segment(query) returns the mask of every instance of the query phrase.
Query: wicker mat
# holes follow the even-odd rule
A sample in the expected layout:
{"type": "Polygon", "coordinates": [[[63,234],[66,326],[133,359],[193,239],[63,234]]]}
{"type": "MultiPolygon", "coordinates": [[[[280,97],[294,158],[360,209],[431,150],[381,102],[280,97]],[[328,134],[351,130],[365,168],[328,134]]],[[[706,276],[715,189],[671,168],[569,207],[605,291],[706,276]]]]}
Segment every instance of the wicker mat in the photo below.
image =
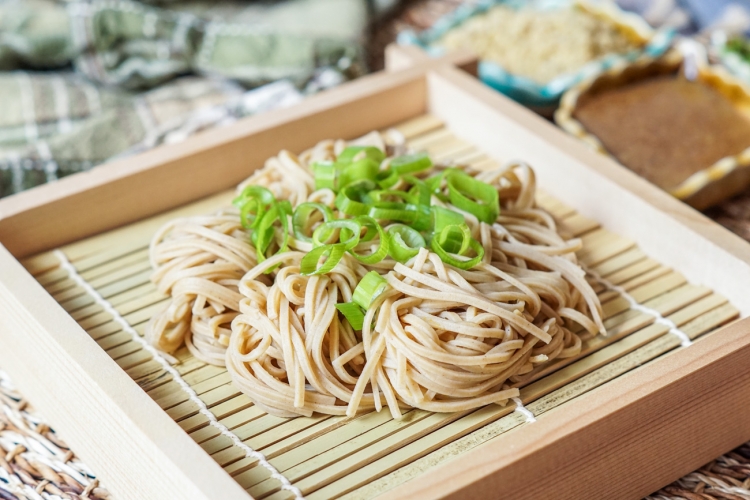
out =
{"type": "MultiPolygon", "coordinates": [[[[34,410],[14,387],[6,374],[0,370],[0,500],[41,500],[82,499],[99,500],[114,499],[104,487],[99,485],[94,472],[78,459],[64,442],[34,410]]],[[[750,500],[750,442],[719,458],[648,497],[649,500],[714,500],[750,500]]]]}
{"type": "Polygon", "coordinates": [[[6,374],[0,370],[0,499],[6,500],[22,499],[37,500],[80,499],[103,500],[112,498],[106,489],[100,486],[95,474],[82,463],[41,417],[29,405],[23,397],[14,387],[6,374]]]}

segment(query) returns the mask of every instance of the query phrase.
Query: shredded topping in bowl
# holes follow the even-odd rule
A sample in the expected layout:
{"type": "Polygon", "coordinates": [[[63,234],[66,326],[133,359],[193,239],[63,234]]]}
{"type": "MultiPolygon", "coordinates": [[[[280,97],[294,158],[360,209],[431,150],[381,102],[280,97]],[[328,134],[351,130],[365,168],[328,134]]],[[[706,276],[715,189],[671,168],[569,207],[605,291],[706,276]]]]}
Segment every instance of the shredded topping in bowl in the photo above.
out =
{"type": "Polygon", "coordinates": [[[612,53],[621,54],[637,49],[638,45],[612,23],[580,9],[544,10],[529,8],[514,9],[506,6],[497,6],[481,15],[474,16],[446,34],[436,44],[447,49],[470,49],[483,59],[495,62],[511,73],[529,78],[541,84],[546,83],[558,76],[578,70],[587,63],[612,53]]]}

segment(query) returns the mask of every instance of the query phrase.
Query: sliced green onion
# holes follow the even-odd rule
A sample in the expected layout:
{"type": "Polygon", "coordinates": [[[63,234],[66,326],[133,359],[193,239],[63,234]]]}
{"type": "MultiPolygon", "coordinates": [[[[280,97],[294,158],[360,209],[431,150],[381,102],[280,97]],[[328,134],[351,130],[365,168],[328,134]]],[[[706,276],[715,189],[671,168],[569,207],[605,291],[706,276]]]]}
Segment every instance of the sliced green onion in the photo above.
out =
{"type": "Polygon", "coordinates": [[[266,187],[252,185],[245,188],[240,195],[233,200],[232,204],[239,208],[242,226],[249,229],[254,229],[260,222],[268,207],[276,201],[274,195],[266,187]]]}
{"type": "Polygon", "coordinates": [[[364,324],[365,314],[360,306],[352,302],[340,303],[335,305],[337,310],[342,313],[353,329],[358,331],[362,330],[364,324]]]}
{"type": "Polygon", "coordinates": [[[377,232],[379,239],[379,244],[376,250],[372,253],[368,255],[364,255],[356,253],[353,248],[348,251],[357,259],[364,264],[374,264],[380,262],[388,255],[389,249],[389,239],[381,225],[377,223],[374,219],[368,216],[360,216],[353,219],[363,227],[367,228],[367,232],[364,237],[366,241],[370,241],[374,237],[374,233],[377,232]]]}
{"type": "Polygon", "coordinates": [[[362,278],[353,293],[352,301],[362,307],[363,309],[368,310],[373,301],[382,293],[387,289],[387,281],[375,271],[370,271],[362,278]]]}
{"type": "Polygon", "coordinates": [[[394,224],[388,228],[387,232],[389,239],[389,253],[392,258],[399,262],[404,263],[418,254],[420,248],[426,247],[426,243],[424,237],[416,230],[408,226],[401,224],[394,224]]]}
{"type": "Polygon", "coordinates": [[[431,243],[431,248],[441,259],[445,263],[460,269],[466,270],[470,269],[479,264],[484,256],[484,249],[481,244],[470,236],[470,232],[465,224],[461,224],[467,228],[452,226],[447,226],[442,230],[440,234],[433,236],[431,243]],[[473,250],[477,256],[466,260],[458,259],[450,254],[457,253],[462,254],[469,249],[473,250]],[[456,243],[456,235],[460,235],[463,237],[460,243],[456,243]],[[452,252],[444,246],[448,246],[452,249],[458,250],[458,252],[452,252]]]}
{"type": "Polygon", "coordinates": [[[328,188],[335,191],[337,186],[338,167],[333,162],[327,161],[319,162],[314,163],[312,168],[314,176],[316,190],[326,188],[328,188]]]}
{"type": "Polygon", "coordinates": [[[499,214],[499,200],[497,190],[489,184],[479,181],[467,174],[458,170],[454,170],[447,175],[447,181],[449,192],[449,196],[451,204],[460,209],[470,213],[477,217],[481,221],[490,224],[495,222],[499,214]]]}
{"type": "Polygon", "coordinates": [[[421,205],[407,205],[407,209],[416,212],[415,218],[411,226],[415,229],[419,231],[427,231],[431,228],[432,220],[431,212],[429,206],[421,205]]]}
{"type": "Polygon", "coordinates": [[[366,230],[364,235],[361,235],[360,242],[367,242],[373,240],[375,236],[379,234],[378,228],[380,227],[376,220],[371,217],[367,216],[359,216],[355,218],[356,222],[360,223],[362,227],[366,230]]]}
{"type": "Polygon", "coordinates": [[[371,200],[368,195],[376,185],[368,181],[361,181],[345,187],[339,192],[335,200],[335,204],[338,209],[345,214],[354,216],[367,214],[369,210],[368,204],[371,200]]]}
{"type": "Polygon", "coordinates": [[[342,245],[345,251],[352,249],[360,242],[361,224],[355,220],[351,219],[336,219],[322,223],[313,233],[312,240],[314,249],[315,248],[335,243],[329,241],[337,229],[339,230],[338,239],[336,243],[342,245]],[[342,237],[345,240],[341,241],[342,237]]]}
{"type": "Polygon", "coordinates": [[[337,161],[342,164],[347,164],[352,162],[356,157],[360,156],[374,160],[379,164],[385,159],[385,153],[377,147],[369,146],[349,146],[342,151],[337,157],[337,161]]]}
{"type": "Polygon", "coordinates": [[[274,222],[279,219],[278,208],[274,206],[267,212],[263,216],[253,234],[258,263],[263,262],[266,258],[265,253],[273,239],[274,232],[273,225],[274,222]]]}
{"type": "MultiPolygon", "coordinates": [[[[273,239],[274,233],[274,224],[280,221],[282,229],[282,242],[275,254],[286,252],[288,249],[288,237],[289,233],[288,224],[288,217],[292,215],[292,208],[288,199],[280,202],[274,203],[270,210],[267,211],[258,225],[254,233],[257,258],[259,263],[265,261],[269,256],[265,254],[273,239]]],[[[268,274],[273,268],[266,271],[268,274]]]]}
{"type": "Polygon", "coordinates": [[[434,233],[440,233],[446,226],[453,225],[459,225],[465,223],[465,220],[463,215],[452,210],[437,206],[433,206],[430,208],[432,215],[432,224],[434,233]]]}
{"type": "Polygon", "coordinates": [[[404,176],[405,180],[413,185],[409,192],[412,196],[414,201],[411,203],[428,206],[432,203],[431,202],[432,191],[425,181],[411,176],[404,176]]]}
{"type": "Polygon", "coordinates": [[[399,174],[393,170],[389,170],[379,171],[375,178],[375,182],[383,189],[388,189],[392,187],[397,184],[400,178],[399,174]]]}
{"type": "Polygon", "coordinates": [[[304,233],[304,229],[313,212],[318,211],[323,215],[323,223],[334,219],[332,210],[327,206],[320,203],[306,202],[297,206],[294,212],[292,220],[293,230],[294,235],[297,240],[308,242],[312,241],[311,237],[304,233]]]}
{"type": "Polygon", "coordinates": [[[274,202],[275,198],[271,191],[264,187],[255,185],[250,185],[245,188],[232,202],[235,206],[239,206],[249,199],[254,198],[260,199],[264,205],[268,205],[274,202]]]}
{"type": "Polygon", "coordinates": [[[386,220],[410,223],[415,222],[418,213],[414,210],[410,210],[408,204],[396,202],[376,202],[369,206],[369,210],[368,215],[377,220],[386,220]]]}
{"type": "Polygon", "coordinates": [[[426,179],[425,178],[425,182],[428,186],[433,192],[440,190],[442,186],[442,183],[446,176],[453,171],[457,169],[453,168],[446,168],[441,172],[426,179]]]}
{"type": "Polygon", "coordinates": [[[379,163],[369,158],[364,158],[364,159],[356,161],[342,168],[339,175],[339,179],[338,188],[341,189],[352,183],[365,180],[371,181],[375,180],[379,170],[379,163]]]}
{"type": "Polygon", "coordinates": [[[339,262],[343,256],[346,250],[343,244],[333,244],[331,245],[325,245],[315,248],[303,257],[300,262],[300,273],[306,276],[324,274],[330,272],[339,262]],[[323,258],[327,259],[321,265],[320,260],[323,258]]]}
{"type": "Polygon", "coordinates": [[[399,175],[405,175],[420,172],[428,169],[432,167],[432,161],[426,153],[417,153],[394,158],[390,163],[390,168],[395,171],[399,175]]]}
{"type": "Polygon", "coordinates": [[[461,223],[456,225],[448,225],[443,227],[440,232],[435,232],[432,240],[437,240],[438,244],[447,252],[462,255],[469,247],[469,243],[472,239],[470,230],[467,224],[461,223]]]}
{"type": "Polygon", "coordinates": [[[446,202],[450,199],[442,193],[442,184],[444,180],[452,171],[457,170],[454,168],[448,168],[439,173],[426,179],[425,183],[429,188],[431,193],[437,197],[442,201],[446,202]]]}
{"type": "Polygon", "coordinates": [[[418,197],[411,194],[405,191],[393,190],[378,190],[370,193],[370,198],[376,202],[398,202],[402,201],[406,203],[415,204],[419,203],[418,197]],[[392,198],[398,199],[396,201],[392,198]]]}
{"type": "MultiPolygon", "coordinates": [[[[303,275],[323,274],[331,271],[348,251],[363,264],[375,264],[390,255],[399,262],[405,262],[417,255],[419,249],[428,246],[446,263],[462,269],[468,269],[480,263],[485,253],[482,245],[472,238],[470,230],[459,210],[470,213],[483,222],[491,223],[496,220],[500,210],[497,189],[457,169],[451,167],[424,180],[413,175],[433,167],[429,155],[422,153],[393,158],[384,172],[379,169],[386,155],[380,149],[369,146],[351,146],[342,151],[336,162],[326,161],[312,164],[317,189],[327,188],[336,192],[335,205],[340,212],[352,218],[336,219],[333,210],[322,203],[304,202],[293,211],[289,201],[278,201],[269,189],[258,186],[249,186],[232,202],[239,208],[242,226],[250,230],[250,240],[254,244],[259,262],[266,260],[274,242],[279,241],[277,253],[287,251],[290,230],[298,241],[312,242],[313,250],[303,257],[299,268],[303,275]],[[455,209],[431,206],[432,196],[451,203],[455,209]],[[379,221],[398,222],[385,231],[379,221]],[[277,239],[277,223],[281,224],[281,241],[277,239]],[[397,185],[408,186],[400,191],[392,188],[397,185]],[[369,251],[364,256],[355,250],[369,251]]],[[[355,303],[365,308],[386,288],[386,281],[374,271],[366,275],[354,291],[355,303]]],[[[347,307],[354,314],[355,308],[347,307]]]]}
{"type": "Polygon", "coordinates": [[[377,220],[385,220],[410,224],[415,229],[419,231],[425,231],[430,229],[431,223],[431,216],[429,207],[407,203],[393,202],[375,202],[369,206],[368,215],[377,220]]]}

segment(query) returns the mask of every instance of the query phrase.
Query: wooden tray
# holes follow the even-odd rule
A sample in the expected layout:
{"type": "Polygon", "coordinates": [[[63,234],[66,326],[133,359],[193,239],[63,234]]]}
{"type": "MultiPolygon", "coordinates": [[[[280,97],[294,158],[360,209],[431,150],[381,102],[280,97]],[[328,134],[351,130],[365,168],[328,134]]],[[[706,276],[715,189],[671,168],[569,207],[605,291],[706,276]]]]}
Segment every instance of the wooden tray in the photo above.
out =
{"type": "Polygon", "coordinates": [[[444,415],[415,411],[399,423],[384,414],[367,414],[352,420],[319,417],[274,421],[232,391],[220,369],[203,366],[181,351],[175,373],[191,385],[218,420],[263,454],[309,498],[368,498],[381,493],[400,498],[507,496],[511,498],[633,498],[647,494],[750,438],[750,422],[742,417],[750,401],[750,321],[718,327],[750,313],[750,299],[743,289],[750,280],[750,256],[745,242],[476,81],[465,73],[436,60],[400,71],[373,75],[280,112],[244,120],[228,128],[206,132],[184,144],[164,147],[0,201],[0,288],[0,362],[41,410],[49,412],[62,434],[101,475],[118,498],[247,499],[246,487],[256,498],[287,498],[290,494],[212,430],[159,366],[123,328],[112,324],[113,311],[138,332],[162,299],[149,286],[144,247],[155,228],[178,213],[205,213],[227,202],[228,190],[283,147],[297,152],[324,138],[352,137],[397,125],[416,147],[429,149],[434,156],[484,166],[519,157],[534,165],[544,192],[538,201],[556,215],[568,233],[582,235],[586,243],[581,259],[612,286],[598,285],[613,336],[589,342],[580,358],[559,364],[522,390],[522,400],[538,420],[528,423],[524,414],[494,405],[468,414],[444,415]],[[680,338],[621,296],[623,292],[676,324],[695,343],[680,349],[680,338]],[[88,292],[93,290],[114,308],[110,312],[88,292]]]}

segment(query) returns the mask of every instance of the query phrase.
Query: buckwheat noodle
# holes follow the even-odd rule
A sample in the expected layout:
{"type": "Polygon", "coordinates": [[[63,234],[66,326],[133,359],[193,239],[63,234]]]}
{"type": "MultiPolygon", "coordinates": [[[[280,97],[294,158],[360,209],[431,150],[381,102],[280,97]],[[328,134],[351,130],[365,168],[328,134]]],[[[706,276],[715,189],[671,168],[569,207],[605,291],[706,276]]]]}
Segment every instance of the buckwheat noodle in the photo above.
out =
{"type": "Polygon", "coordinates": [[[241,227],[239,215],[231,212],[221,212],[213,216],[178,219],[166,224],[153,238],[150,250],[151,265],[155,269],[152,278],[160,292],[170,294],[172,299],[166,309],[155,315],[147,325],[145,335],[148,341],[162,351],[171,352],[185,344],[193,355],[204,362],[224,366],[225,354],[231,332],[231,322],[238,314],[241,296],[238,290],[239,279],[256,264],[255,250],[250,244],[249,234],[241,227]]]}
{"type": "MultiPolygon", "coordinates": [[[[579,239],[565,240],[557,232],[554,219],[534,204],[536,185],[533,170],[524,164],[512,164],[492,171],[467,173],[499,190],[501,213],[491,226],[434,197],[432,202],[463,214],[473,236],[485,250],[482,263],[466,271],[445,264],[438,255],[424,248],[404,265],[389,259],[367,266],[347,253],[329,274],[303,276],[299,264],[313,244],[288,237],[289,250],[259,263],[236,211],[228,209],[214,216],[183,219],[168,224],[155,236],[150,250],[158,289],[173,296],[168,307],[153,318],[147,329],[149,341],[168,353],[185,344],[195,356],[209,363],[225,364],[234,384],[262,409],[277,416],[348,415],[386,405],[396,419],[408,407],[437,412],[464,411],[492,403],[503,405],[518,394],[517,386],[552,360],[578,355],[583,339],[604,331],[601,306],[574,254],[583,246],[579,239]],[[362,331],[354,331],[334,306],[352,300],[352,293],[363,276],[373,269],[385,277],[388,286],[367,311],[362,331]]],[[[348,145],[343,141],[324,141],[298,157],[284,150],[238,188],[253,184],[267,187],[279,200],[289,200],[293,207],[309,200],[324,204],[336,212],[332,190],[317,190],[309,166],[315,161],[332,160],[348,145]]],[[[378,146],[392,156],[404,152],[398,134],[382,135],[373,132],[356,143],[378,146]]],[[[323,219],[310,218],[307,229],[314,229],[323,219]]],[[[373,242],[360,243],[356,251],[366,251],[373,242]]]]}

